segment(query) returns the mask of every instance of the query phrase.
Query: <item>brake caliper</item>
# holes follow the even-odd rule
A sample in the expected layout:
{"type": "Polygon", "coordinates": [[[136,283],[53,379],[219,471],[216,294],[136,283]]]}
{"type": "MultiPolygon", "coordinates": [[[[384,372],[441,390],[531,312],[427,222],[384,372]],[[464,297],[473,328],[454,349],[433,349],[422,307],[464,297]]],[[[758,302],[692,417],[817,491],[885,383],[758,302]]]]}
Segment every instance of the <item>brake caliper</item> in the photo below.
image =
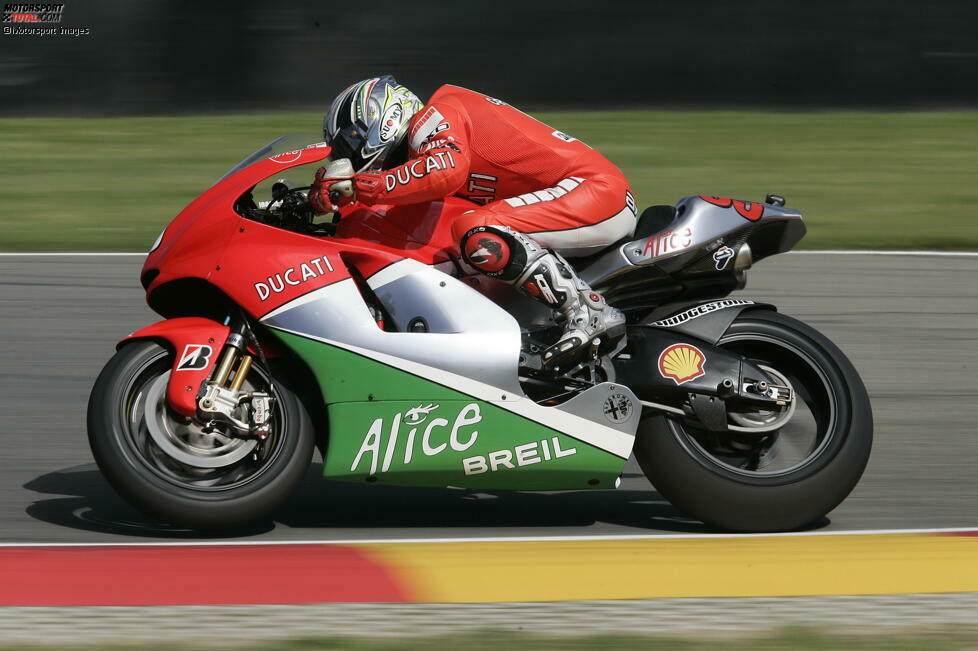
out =
{"type": "Polygon", "coordinates": [[[232,333],[228,340],[212,380],[207,383],[203,396],[197,401],[197,417],[209,426],[224,425],[232,428],[230,433],[240,436],[256,436],[264,440],[270,433],[271,408],[273,399],[269,394],[261,392],[241,392],[254,358],[245,350],[243,337],[239,334],[232,333]]]}
{"type": "Polygon", "coordinates": [[[260,392],[246,393],[218,386],[213,382],[209,382],[204,394],[198,402],[198,418],[210,425],[222,424],[231,427],[234,434],[246,436],[257,436],[263,439],[270,433],[270,422],[272,397],[268,394],[260,392]]]}

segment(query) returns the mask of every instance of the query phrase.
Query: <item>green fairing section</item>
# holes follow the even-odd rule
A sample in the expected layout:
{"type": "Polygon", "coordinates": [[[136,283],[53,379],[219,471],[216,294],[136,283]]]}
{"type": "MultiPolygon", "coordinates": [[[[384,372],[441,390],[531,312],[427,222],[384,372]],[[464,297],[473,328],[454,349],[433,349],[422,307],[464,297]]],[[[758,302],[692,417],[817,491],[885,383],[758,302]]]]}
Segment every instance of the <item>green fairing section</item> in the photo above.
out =
{"type": "Polygon", "coordinates": [[[625,464],[623,459],[489,403],[331,345],[277,331],[277,335],[312,367],[328,406],[330,433],[323,476],[338,480],[397,485],[525,490],[550,490],[613,487],[625,464]]]}
{"type": "Polygon", "coordinates": [[[488,403],[469,399],[446,401],[394,401],[375,403],[342,403],[329,405],[331,438],[324,469],[325,477],[351,481],[372,481],[380,484],[538,490],[582,488],[612,488],[624,464],[622,459],[488,403]],[[417,424],[411,424],[410,409],[431,405],[436,407],[417,424]]]}
{"type": "Polygon", "coordinates": [[[274,333],[310,366],[328,403],[359,402],[393,400],[444,400],[459,399],[462,394],[413,375],[337,347],[299,336],[273,329],[274,333]]]}

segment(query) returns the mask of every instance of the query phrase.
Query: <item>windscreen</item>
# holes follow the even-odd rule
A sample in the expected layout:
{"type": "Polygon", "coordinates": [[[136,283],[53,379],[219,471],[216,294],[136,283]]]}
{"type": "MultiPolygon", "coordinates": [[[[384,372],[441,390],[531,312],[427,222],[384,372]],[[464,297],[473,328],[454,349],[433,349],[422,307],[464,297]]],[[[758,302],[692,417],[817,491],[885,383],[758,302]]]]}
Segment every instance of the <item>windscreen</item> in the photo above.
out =
{"type": "Polygon", "coordinates": [[[274,156],[283,153],[304,148],[308,145],[323,142],[322,134],[310,133],[295,133],[281,136],[263,146],[248,156],[232,168],[219,179],[217,183],[246,167],[262,159],[274,156]]]}

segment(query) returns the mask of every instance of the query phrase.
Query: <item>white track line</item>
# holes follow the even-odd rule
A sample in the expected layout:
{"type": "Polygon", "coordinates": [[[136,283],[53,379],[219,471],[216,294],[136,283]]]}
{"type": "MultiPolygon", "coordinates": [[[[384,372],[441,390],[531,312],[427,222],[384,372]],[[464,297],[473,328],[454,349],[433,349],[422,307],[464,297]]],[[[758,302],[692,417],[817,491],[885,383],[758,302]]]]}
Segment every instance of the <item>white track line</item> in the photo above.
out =
{"type": "Polygon", "coordinates": [[[978,252],[974,251],[933,251],[901,250],[798,250],[788,252],[789,254],[808,255],[851,255],[922,256],[961,257],[978,257],[978,252]]]}
{"type": "MultiPolygon", "coordinates": [[[[931,251],[925,250],[921,251],[915,250],[800,250],[787,252],[791,254],[804,255],[865,255],[888,256],[928,256],[951,257],[978,257],[978,251],[931,251]]],[[[0,257],[133,257],[137,256],[145,257],[148,253],[140,252],[0,252],[0,257]]]]}
{"type": "Polygon", "coordinates": [[[456,543],[509,542],[566,542],[632,540],[695,539],[713,539],[787,537],[842,536],[959,533],[978,533],[978,528],[957,528],[854,530],[774,533],[750,534],[641,534],[556,536],[433,538],[309,540],[259,540],[209,541],[111,542],[70,543],[58,542],[46,543],[42,542],[0,543],[0,548],[11,547],[152,547],[223,546],[314,545],[338,545],[456,543]]]}

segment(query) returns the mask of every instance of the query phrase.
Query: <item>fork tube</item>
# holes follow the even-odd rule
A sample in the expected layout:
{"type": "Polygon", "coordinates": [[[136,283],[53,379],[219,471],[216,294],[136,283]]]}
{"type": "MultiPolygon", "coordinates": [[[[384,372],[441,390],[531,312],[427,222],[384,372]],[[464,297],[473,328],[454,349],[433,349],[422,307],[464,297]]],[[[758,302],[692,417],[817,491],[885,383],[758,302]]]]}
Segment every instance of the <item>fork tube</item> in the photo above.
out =
{"type": "Polygon", "coordinates": [[[253,357],[249,355],[244,355],[236,370],[234,377],[230,386],[230,390],[236,392],[240,390],[252,364],[253,357]]]}
{"type": "Polygon", "coordinates": [[[216,385],[223,387],[226,383],[232,367],[237,358],[237,350],[232,346],[227,346],[220,361],[214,380],[216,385]]]}
{"type": "MultiPolygon", "coordinates": [[[[240,353],[245,353],[245,334],[247,327],[247,323],[240,317],[233,320],[231,326],[231,330],[225,343],[224,350],[217,369],[214,379],[215,384],[222,387],[226,384],[232,368],[237,360],[240,353]]],[[[248,368],[245,368],[245,373],[247,373],[248,368]]]]}

